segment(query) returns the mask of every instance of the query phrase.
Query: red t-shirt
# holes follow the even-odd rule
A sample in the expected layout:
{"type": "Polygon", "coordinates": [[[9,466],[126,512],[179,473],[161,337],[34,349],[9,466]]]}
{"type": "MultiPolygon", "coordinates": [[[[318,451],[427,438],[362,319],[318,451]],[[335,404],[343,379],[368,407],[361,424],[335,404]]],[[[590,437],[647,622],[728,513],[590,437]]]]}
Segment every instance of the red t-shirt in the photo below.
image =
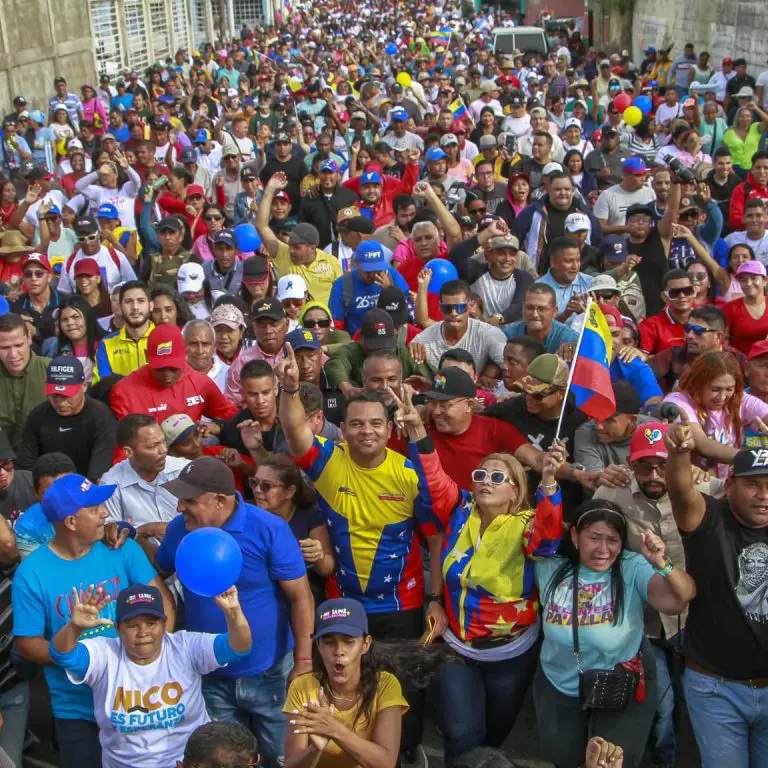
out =
{"type": "Polygon", "coordinates": [[[675,346],[682,346],[685,342],[685,326],[672,318],[666,306],[660,313],[646,318],[639,324],[640,349],[653,355],[665,349],[675,346]]]}
{"type": "Polygon", "coordinates": [[[726,303],[722,308],[726,316],[726,320],[730,331],[730,345],[745,354],[749,353],[751,346],[756,342],[768,338],[768,312],[764,313],[761,318],[756,319],[750,314],[744,303],[744,299],[740,298],[726,303]]]}
{"type": "MultiPolygon", "coordinates": [[[[521,446],[528,442],[522,433],[515,427],[498,419],[474,414],[470,428],[460,435],[448,435],[440,433],[433,426],[427,430],[432,440],[444,470],[462,489],[471,490],[471,472],[480,466],[483,459],[491,453],[502,452],[513,454],[521,446]]],[[[407,443],[397,438],[394,433],[388,447],[408,456],[407,443]]]]}

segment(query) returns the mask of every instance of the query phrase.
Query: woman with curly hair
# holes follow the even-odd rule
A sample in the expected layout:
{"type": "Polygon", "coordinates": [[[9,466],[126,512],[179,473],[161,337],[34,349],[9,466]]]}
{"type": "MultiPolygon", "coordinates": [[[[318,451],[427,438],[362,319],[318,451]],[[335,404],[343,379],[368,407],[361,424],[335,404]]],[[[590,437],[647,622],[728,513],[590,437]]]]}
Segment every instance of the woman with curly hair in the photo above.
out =
{"type": "Polygon", "coordinates": [[[744,392],[744,379],[741,367],[735,357],[727,352],[710,352],[697,357],[680,379],[679,390],[666,396],[665,401],[676,404],[690,423],[695,444],[694,463],[706,470],[714,470],[719,477],[726,480],[730,462],[743,444],[746,430],[750,428],[759,433],[768,433],[768,404],[749,394],[744,392]]]}

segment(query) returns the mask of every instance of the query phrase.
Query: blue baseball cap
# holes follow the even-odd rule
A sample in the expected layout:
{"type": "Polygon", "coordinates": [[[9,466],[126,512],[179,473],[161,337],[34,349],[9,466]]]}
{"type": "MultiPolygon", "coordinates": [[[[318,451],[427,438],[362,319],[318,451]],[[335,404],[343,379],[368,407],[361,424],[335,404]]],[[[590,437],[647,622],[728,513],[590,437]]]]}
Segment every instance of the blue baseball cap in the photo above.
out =
{"type": "Polygon", "coordinates": [[[166,616],[161,594],[159,590],[154,586],[138,584],[127,587],[119,592],[116,601],[116,611],[115,622],[122,622],[142,615],[150,615],[165,620],[166,616]]]}
{"type": "Polygon", "coordinates": [[[319,172],[328,171],[337,173],[339,169],[337,163],[331,159],[327,159],[320,163],[319,168],[319,172]]]}
{"type": "Polygon", "coordinates": [[[362,174],[360,183],[361,185],[370,184],[382,184],[382,179],[381,175],[377,172],[367,172],[362,174]]]}
{"type": "Polygon", "coordinates": [[[321,345],[314,332],[308,329],[298,328],[285,335],[284,341],[290,344],[293,350],[304,349],[321,349],[321,345]]]}
{"type": "Polygon", "coordinates": [[[354,255],[358,268],[362,271],[368,272],[373,271],[382,271],[387,269],[388,263],[381,244],[375,241],[364,241],[359,244],[355,250],[354,255]]]}
{"type": "Polygon", "coordinates": [[[316,614],[316,629],[312,639],[317,639],[326,635],[335,633],[353,637],[360,637],[368,634],[368,623],[367,616],[361,604],[355,600],[346,598],[339,598],[325,601],[318,606],[316,614]]]}
{"type": "Polygon", "coordinates": [[[41,502],[42,508],[47,520],[52,523],[62,522],[66,518],[77,514],[80,509],[100,505],[113,496],[117,485],[95,485],[86,478],[78,474],[72,474],[56,479],[45,493],[41,502]]]}
{"type": "Polygon", "coordinates": [[[447,153],[438,147],[432,147],[426,152],[425,158],[427,162],[440,160],[447,157],[447,153]]]}
{"type": "Polygon", "coordinates": [[[227,229],[222,229],[214,236],[213,240],[214,246],[220,244],[225,244],[237,249],[237,242],[233,232],[227,229]]]}
{"type": "Polygon", "coordinates": [[[210,132],[205,129],[199,129],[196,133],[194,137],[194,143],[206,143],[210,140],[211,136],[210,132]]]}
{"type": "Polygon", "coordinates": [[[102,218],[111,220],[115,220],[119,218],[118,210],[113,204],[105,203],[100,206],[97,210],[96,214],[97,218],[102,218]]]}
{"type": "Polygon", "coordinates": [[[614,235],[609,235],[604,240],[601,246],[601,252],[608,263],[621,263],[625,262],[628,256],[628,247],[626,237],[614,235]]]}
{"type": "Polygon", "coordinates": [[[643,175],[648,172],[648,168],[642,158],[638,156],[632,156],[623,161],[622,172],[629,175],[643,175]]]}
{"type": "Polygon", "coordinates": [[[396,107],[391,111],[390,115],[391,121],[407,121],[409,117],[408,111],[401,107],[396,107]]]}
{"type": "Polygon", "coordinates": [[[47,218],[53,216],[61,216],[61,210],[56,204],[52,204],[48,210],[43,216],[43,218],[47,218]]]}
{"type": "Polygon", "coordinates": [[[171,104],[175,103],[175,97],[169,94],[165,94],[158,97],[158,102],[166,104],[171,104]]]}

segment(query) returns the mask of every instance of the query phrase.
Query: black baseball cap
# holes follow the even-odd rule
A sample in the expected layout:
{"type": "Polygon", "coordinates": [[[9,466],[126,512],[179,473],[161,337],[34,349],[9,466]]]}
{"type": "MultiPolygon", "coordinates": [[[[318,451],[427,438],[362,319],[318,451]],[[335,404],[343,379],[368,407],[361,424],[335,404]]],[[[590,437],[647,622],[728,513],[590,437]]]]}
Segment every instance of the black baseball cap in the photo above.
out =
{"type": "Polygon", "coordinates": [[[453,365],[438,371],[434,377],[431,389],[423,393],[427,399],[438,400],[449,400],[457,398],[474,398],[476,394],[476,386],[470,375],[465,371],[453,365]]]}
{"type": "Polygon", "coordinates": [[[615,381],[613,385],[616,408],[615,413],[631,415],[638,415],[642,406],[640,396],[634,386],[627,381],[615,381]]]}
{"type": "Polygon", "coordinates": [[[286,317],[284,309],[281,302],[274,297],[267,297],[253,304],[250,315],[251,320],[257,320],[261,318],[267,318],[275,320],[281,320],[286,317]]]}
{"type": "Polygon", "coordinates": [[[376,230],[372,220],[364,216],[359,216],[345,221],[344,224],[344,230],[348,232],[352,232],[360,234],[371,234],[376,230]]]}
{"type": "Polygon", "coordinates": [[[243,282],[262,282],[269,277],[269,267],[265,258],[259,255],[255,255],[243,261],[243,282]]]}
{"type": "Polygon", "coordinates": [[[177,478],[160,486],[176,497],[183,500],[190,500],[196,498],[202,494],[208,492],[230,496],[234,495],[236,491],[234,477],[231,469],[219,459],[211,456],[203,456],[186,465],[177,478]]]}
{"type": "Polygon", "coordinates": [[[246,180],[255,180],[259,178],[256,172],[253,167],[247,166],[241,169],[241,179],[245,181],[246,180]]]}
{"type": "Polygon", "coordinates": [[[763,475],[768,475],[768,453],[763,449],[758,450],[742,450],[737,453],[733,459],[732,466],[732,477],[743,477],[763,475]]]}
{"type": "Polygon", "coordinates": [[[396,345],[393,320],[391,316],[385,309],[373,308],[368,311],[363,318],[360,328],[360,338],[367,350],[393,349],[396,345]]]}
{"type": "Polygon", "coordinates": [[[653,218],[655,214],[655,210],[653,206],[649,204],[643,204],[637,203],[629,206],[626,212],[626,219],[629,219],[631,216],[640,214],[649,216],[649,217],[653,218]]]}
{"type": "Polygon", "coordinates": [[[183,225],[177,216],[167,216],[160,220],[157,225],[157,231],[168,230],[175,232],[183,232],[183,225]]]}
{"type": "Polygon", "coordinates": [[[377,307],[386,311],[392,318],[395,327],[401,327],[407,324],[409,313],[406,295],[403,290],[395,286],[389,286],[382,289],[377,300],[377,307]]]}
{"type": "Polygon", "coordinates": [[[95,218],[91,216],[85,216],[76,220],[74,226],[75,234],[79,236],[84,235],[94,234],[99,231],[99,227],[95,218]]]}
{"type": "Polygon", "coordinates": [[[123,622],[142,615],[153,616],[165,620],[166,616],[160,591],[154,586],[138,584],[127,587],[120,591],[116,600],[116,622],[123,622]]]}

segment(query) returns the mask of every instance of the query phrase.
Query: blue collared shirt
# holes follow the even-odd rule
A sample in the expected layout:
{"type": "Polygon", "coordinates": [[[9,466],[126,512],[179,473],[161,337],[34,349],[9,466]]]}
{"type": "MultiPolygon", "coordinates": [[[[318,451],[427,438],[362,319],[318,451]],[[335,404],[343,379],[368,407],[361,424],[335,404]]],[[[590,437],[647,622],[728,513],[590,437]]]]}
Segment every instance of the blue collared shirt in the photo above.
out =
{"type": "MultiPolygon", "coordinates": [[[[574,343],[578,341],[578,333],[563,323],[553,319],[552,327],[543,341],[545,353],[556,354],[561,344],[566,343],[574,343]]],[[[508,340],[527,335],[526,330],[525,321],[521,320],[507,325],[503,328],[508,340]]]]}
{"type": "MultiPolygon", "coordinates": [[[[236,510],[222,527],[235,538],[242,552],[243,564],[241,573],[236,583],[241,605],[253,635],[252,649],[246,657],[217,671],[216,675],[233,679],[257,675],[272,667],[292,649],[294,644],[290,621],[290,612],[278,582],[306,578],[306,568],[299,546],[288,525],[284,520],[256,506],[245,503],[238,492],[236,510]]],[[[186,628],[191,631],[220,633],[227,632],[225,617],[212,598],[204,597],[184,589],[186,628]]],[[[180,513],[168,526],[162,542],[156,554],[157,566],[167,573],[175,571],[175,556],[178,547],[187,532],[183,517],[180,513]]]]}
{"type": "Polygon", "coordinates": [[[545,284],[549,286],[555,291],[557,304],[557,311],[558,315],[563,313],[566,309],[569,302],[574,296],[580,296],[586,294],[591,284],[593,277],[580,271],[577,276],[571,283],[564,285],[557,282],[554,278],[550,268],[545,275],[539,278],[536,282],[545,284]]]}

